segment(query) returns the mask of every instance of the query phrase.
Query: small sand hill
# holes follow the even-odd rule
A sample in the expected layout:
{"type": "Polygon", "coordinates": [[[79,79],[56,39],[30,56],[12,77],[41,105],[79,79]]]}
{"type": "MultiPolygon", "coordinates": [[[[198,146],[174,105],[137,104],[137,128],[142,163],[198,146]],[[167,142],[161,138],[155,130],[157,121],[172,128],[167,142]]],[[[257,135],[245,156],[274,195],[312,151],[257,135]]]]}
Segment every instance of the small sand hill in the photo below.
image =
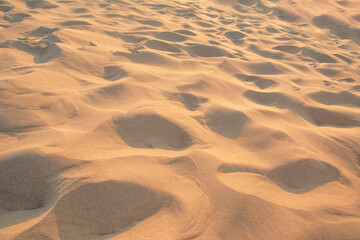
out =
{"type": "Polygon", "coordinates": [[[190,0],[178,1],[152,0],[146,1],[124,0],[0,0],[0,239],[67,239],[159,239],[314,240],[360,240],[360,3],[356,0],[190,0]]]}

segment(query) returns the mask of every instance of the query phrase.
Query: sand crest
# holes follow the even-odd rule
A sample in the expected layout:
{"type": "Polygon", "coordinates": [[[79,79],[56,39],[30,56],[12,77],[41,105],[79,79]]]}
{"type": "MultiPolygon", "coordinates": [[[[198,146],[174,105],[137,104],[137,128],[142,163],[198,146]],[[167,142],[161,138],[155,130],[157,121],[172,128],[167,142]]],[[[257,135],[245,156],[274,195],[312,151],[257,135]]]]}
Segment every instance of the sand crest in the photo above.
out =
{"type": "Polygon", "coordinates": [[[313,240],[360,240],[360,4],[358,0],[181,0],[0,0],[0,240],[50,239],[63,240],[96,239],[160,239],[313,240]]]}

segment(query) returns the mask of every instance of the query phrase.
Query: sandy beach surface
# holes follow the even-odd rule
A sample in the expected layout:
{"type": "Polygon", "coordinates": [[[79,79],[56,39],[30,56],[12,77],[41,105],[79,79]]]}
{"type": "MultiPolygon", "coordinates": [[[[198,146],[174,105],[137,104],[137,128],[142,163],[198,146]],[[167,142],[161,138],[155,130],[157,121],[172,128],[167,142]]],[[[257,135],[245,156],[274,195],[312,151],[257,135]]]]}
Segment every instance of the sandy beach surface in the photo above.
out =
{"type": "Polygon", "coordinates": [[[78,240],[87,239],[228,240],[360,240],[360,0],[81,0],[0,0],[0,239],[32,240],[45,239],[78,240]]]}

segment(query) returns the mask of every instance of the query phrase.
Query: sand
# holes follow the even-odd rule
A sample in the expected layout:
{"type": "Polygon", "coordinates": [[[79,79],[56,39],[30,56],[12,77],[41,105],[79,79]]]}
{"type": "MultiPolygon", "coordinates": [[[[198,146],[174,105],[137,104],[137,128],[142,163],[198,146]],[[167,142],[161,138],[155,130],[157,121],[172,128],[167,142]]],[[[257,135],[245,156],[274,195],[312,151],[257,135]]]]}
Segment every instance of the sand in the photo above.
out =
{"type": "Polygon", "coordinates": [[[68,240],[91,239],[236,239],[251,240],[360,240],[360,4],[358,0],[180,0],[0,0],[0,239],[57,239],[68,240]]]}

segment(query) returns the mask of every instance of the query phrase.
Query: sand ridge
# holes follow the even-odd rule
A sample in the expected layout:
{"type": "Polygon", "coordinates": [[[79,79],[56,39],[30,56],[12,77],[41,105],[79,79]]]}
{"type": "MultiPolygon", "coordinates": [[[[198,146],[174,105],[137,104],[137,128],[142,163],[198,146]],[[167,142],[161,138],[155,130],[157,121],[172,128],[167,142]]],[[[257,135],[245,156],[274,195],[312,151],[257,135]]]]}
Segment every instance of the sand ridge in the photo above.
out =
{"type": "Polygon", "coordinates": [[[338,1],[334,0],[195,0],[191,1],[137,0],[0,0],[0,239],[277,239],[360,239],[360,221],[360,4],[355,0],[338,1]]]}

